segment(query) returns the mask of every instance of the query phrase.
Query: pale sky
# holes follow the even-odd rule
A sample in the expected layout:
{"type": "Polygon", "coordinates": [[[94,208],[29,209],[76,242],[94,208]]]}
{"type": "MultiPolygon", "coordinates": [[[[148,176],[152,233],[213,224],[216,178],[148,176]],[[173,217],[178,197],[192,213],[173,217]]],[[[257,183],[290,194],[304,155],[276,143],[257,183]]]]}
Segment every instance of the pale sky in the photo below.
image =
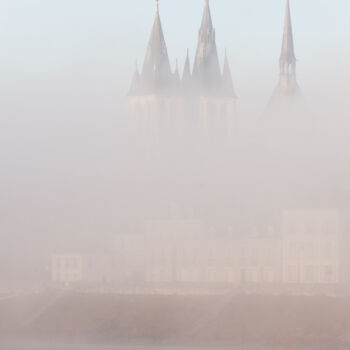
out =
{"type": "MultiPolygon", "coordinates": [[[[19,83],[35,83],[37,79],[49,79],[58,72],[91,69],[105,76],[111,74],[114,79],[117,75],[120,81],[127,82],[132,72],[135,60],[142,64],[154,14],[155,0],[1,0],[0,5],[0,53],[2,82],[8,84],[15,83],[14,90],[19,83]]],[[[262,72],[271,77],[271,81],[266,82],[269,86],[274,84],[281,41],[285,0],[210,0],[214,24],[216,28],[218,48],[222,57],[225,46],[228,50],[233,73],[238,86],[262,72]]],[[[348,62],[350,55],[350,0],[291,0],[291,4],[296,44],[296,52],[300,71],[320,68],[330,62],[338,66],[348,62]]],[[[177,57],[183,65],[186,48],[190,48],[192,62],[203,8],[204,0],[160,0],[161,16],[170,57],[173,63],[177,57]]]]}

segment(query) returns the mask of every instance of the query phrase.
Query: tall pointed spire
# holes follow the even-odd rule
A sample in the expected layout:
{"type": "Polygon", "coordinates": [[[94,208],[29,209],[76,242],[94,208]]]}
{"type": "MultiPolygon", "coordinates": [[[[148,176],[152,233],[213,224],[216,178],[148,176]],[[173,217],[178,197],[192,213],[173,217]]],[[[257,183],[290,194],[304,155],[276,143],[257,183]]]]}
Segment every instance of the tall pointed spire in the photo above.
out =
{"type": "Polygon", "coordinates": [[[235,97],[235,95],[233,83],[232,76],[228,59],[227,55],[227,51],[225,48],[225,56],[223,68],[222,85],[222,91],[225,96],[231,97],[235,97]]]}
{"type": "Polygon", "coordinates": [[[275,93],[275,95],[290,96],[296,96],[300,94],[300,90],[296,78],[296,59],[295,55],[293,34],[292,27],[292,23],[290,7],[290,1],[286,0],[286,4],[284,24],[284,28],[281,53],[280,60],[280,77],[279,84],[275,93]]]}
{"type": "Polygon", "coordinates": [[[280,59],[280,66],[281,74],[288,73],[295,74],[296,59],[294,49],[294,43],[292,25],[290,9],[290,4],[289,0],[287,0],[286,3],[285,17],[284,26],[284,30],[283,37],[281,54],[280,59]]]}
{"type": "Polygon", "coordinates": [[[198,38],[198,43],[196,55],[193,72],[193,77],[203,90],[210,90],[214,89],[219,85],[221,76],[215,37],[215,30],[213,26],[212,21],[209,3],[209,0],[205,0],[205,4],[203,16],[198,38]]]}
{"type": "Polygon", "coordinates": [[[286,115],[292,113],[293,107],[299,103],[295,102],[302,100],[298,98],[302,96],[296,77],[296,60],[294,48],[294,44],[290,6],[290,1],[286,0],[286,4],[282,45],[280,60],[280,72],[278,84],[268,104],[264,114],[265,120],[267,120],[272,117],[274,121],[277,114],[278,117],[285,115],[281,120],[286,121],[286,115]]]}
{"type": "Polygon", "coordinates": [[[175,67],[174,76],[176,80],[177,81],[175,82],[180,81],[180,76],[179,71],[178,60],[176,59],[175,67]]]}
{"type": "Polygon", "coordinates": [[[146,80],[146,84],[151,84],[162,85],[166,84],[171,77],[171,70],[167,50],[160,18],[159,9],[159,0],[156,0],[156,12],[152,30],[143,67],[142,74],[142,78],[146,80]]]}
{"type": "Polygon", "coordinates": [[[187,82],[191,80],[191,71],[189,55],[189,51],[187,48],[187,54],[185,63],[183,73],[182,80],[183,82],[187,82]]]}
{"type": "Polygon", "coordinates": [[[135,68],[132,80],[131,86],[129,91],[129,95],[135,95],[138,93],[140,86],[140,74],[139,74],[137,62],[135,64],[135,68]]]}

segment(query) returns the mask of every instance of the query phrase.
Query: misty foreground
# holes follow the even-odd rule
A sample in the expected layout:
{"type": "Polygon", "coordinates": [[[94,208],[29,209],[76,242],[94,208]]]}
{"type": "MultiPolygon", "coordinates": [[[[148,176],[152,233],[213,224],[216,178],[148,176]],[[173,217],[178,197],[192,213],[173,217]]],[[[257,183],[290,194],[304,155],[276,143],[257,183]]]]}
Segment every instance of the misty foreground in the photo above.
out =
{"type": "Polygon", "coordinates": [[[0,342],[22,341],[27,342],[33,341],[84,344],[88,343],[105,344],[152,345],[242,349],[350,349],[350,298],[266,296],[135,296],[76,294],[59,294],[47,293],[11,297],[0,300],[0,342]]]}

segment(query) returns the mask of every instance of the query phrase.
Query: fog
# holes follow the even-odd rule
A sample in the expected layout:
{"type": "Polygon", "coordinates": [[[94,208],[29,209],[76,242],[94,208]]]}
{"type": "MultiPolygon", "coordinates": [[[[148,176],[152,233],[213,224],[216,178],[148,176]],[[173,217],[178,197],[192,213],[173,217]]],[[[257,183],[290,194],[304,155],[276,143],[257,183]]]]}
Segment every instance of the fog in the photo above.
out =
{"type": "MultiPolygon", "coordinates": [[[[257,37],[244,49],[244,35],[236,33],[240,45],[228,47],[224,54],[224,38],[232,42],[230,22],[223,19],[222,5],[206,2],[196,20],[189,47],[189,75],[186,81],[186,52],[183,46],[183,29],[175,36],[174,17],[168,21],[169,4],[157,9],[150,38],[151,21],[137,23],[138,35],[133,33],[127,45],[124,31],[131,26],[120,19],[117,34],[111,38],[111,16],[100,9],[98,13],[106,22],[102,25],[92,14],[95,5],[86,9],[92,29],[80,24],[75,12],[65,31],[55,35],[55,45],[48,40],[44,27],[36,48],[23,55],[28,39],[18,27],[6,40],[17,38],[12,51],[7,48],[2,56],[3,81],[0,85],[0,194],[0,321],[0,342],[31,342],[83,344],[87,343],[193,347],[284,348],[346,349],[349,345],[350,227],[350,98],[349,48],[332,40],[343,27],[338,23],[328,35],[320,33],[313,42],[303,39],[298,24],[307,22],[294,9],[294,1],[287,2],[287,10],[271,17],[275,33],[264,53],[257,37]],[[71,32],[73,36],[60,55],[59,49],[71,32]],[[78,44],[77,32],[82,28],[84,41],[78,44]],[[282,53],[279,57],[283,31],[282,53]]],[[[55,17],[64,18],[63,10],[57,7],[55,17]]],[[[142,8],[137,9],[137,19],[143,18],[142,8]]],[[[197,5],[193,5],[187,17],[191,18],[197,5]]],[[[39,30],[34,23],[29,32],[39,30]]],[[[252,27],[246,36],[252,39],[252,27]]],[[[263,35],[271,32],[267,25],[263,35]]],[[[11,7],[10,16],[18,10],[11,7]]]]}

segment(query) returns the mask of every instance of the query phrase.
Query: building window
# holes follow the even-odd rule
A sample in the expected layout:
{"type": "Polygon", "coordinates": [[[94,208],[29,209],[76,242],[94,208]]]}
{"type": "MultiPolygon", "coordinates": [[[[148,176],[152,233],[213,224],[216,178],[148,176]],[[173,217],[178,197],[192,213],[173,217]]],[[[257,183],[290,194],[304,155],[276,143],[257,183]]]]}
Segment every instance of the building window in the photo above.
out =
{"type": "Polygon", "coordinates": [[[221,107],[221,115],[222,121],[225,121],[225,119],[227,116],[227,108],[226,104],[222,104],[221,107]]]}
{"type": "Polygon", "coordinates": [[[272,283],[274,280],[274,275],[272,270],[270,269],[264,269],[263,274],[263,282],[270,283],[272,283]]]}
{"type": "Polygon", "coordinates": [[[316,248],[314,243],[312,242],[310,242],[305,245],[306,255],[307,258],[314,258],[316,254],[316,248]]]}
{"type": "Polygon", "coordinates": [[[298,281],[298,270],[297,266],[288,266],[287,274],[287,278],[288,282],[293,283],[299,282],[298,281]]]}
{"type": "Polygon", "coordinates": [[[247,271],[244,269],[243,268],[240,272],[240,279],[241,283],[246,283],[247,281],[247,271]]]}
{"type": "Polygon", "coordinates": [[[327,242],[323,242],[323,246],[322,253],[324,254],[322,254],[325,259],[329,259],[333,258],[334,254],[334,249],[333,242],[329,241],[327,242]]]}
{"type": "Polygon", "coordinates": [[[323,273],[322,280],[324,283],[334,283],[335,281],[335,269],[331,266],[326,266],[322,268],[323,273]]]}
{"type": "Polygon", "coordinates": [[[287,231],[290,235],[292,235],[296,233],[296,226],[294,221],[292,220],[290,220],[288,224],[287,231]]]}
{"type": "Polygon", "coordinates": [[[296,242],[291,242],[289,243],[288,252],[288,257],[292,259],[294,259],[298,258],[298,246],[296,242]]]}
{"type": "Polygon", "coordinates": [[[304,272],[305,273],[304,278],[304,282],[309,283],[315,283],[316,281],[316,268],[313,266],[306,266],[304,272]]]}

